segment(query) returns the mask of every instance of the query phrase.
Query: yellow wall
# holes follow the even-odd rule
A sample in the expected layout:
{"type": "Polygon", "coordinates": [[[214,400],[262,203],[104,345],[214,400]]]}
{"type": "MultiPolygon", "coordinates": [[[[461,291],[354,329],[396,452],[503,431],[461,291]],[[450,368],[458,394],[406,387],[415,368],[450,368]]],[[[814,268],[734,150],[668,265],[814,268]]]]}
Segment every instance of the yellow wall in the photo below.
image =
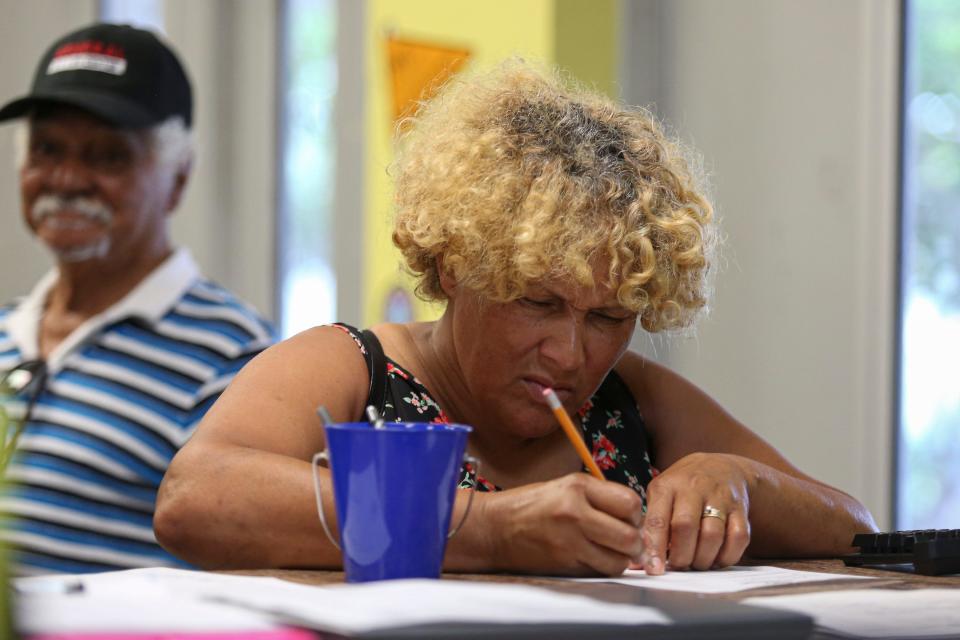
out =
{"type": "Polygon", "coordinates": [[[582,82],[614,97],[619,97],[619,83],[617,75],[619,43],[619,29],[617,24],[619,12],[619,3],[613,0],[556,0],[554,15],[554,52],[552,61],[570,72],[582,82]]]}
{"type": "MultiPolygon", "coordinates": [[[[403,40],[420,39],[428,43],[468,49],[472,55],[467,67],[487,68],[512,54],[562,64],[581,79],[607,91],[615,87],[617,35],[616,20],[619,0],[370,0],[367,5],[366,52],[366,119],[364,320],[367,325],[382,321],[386,294],[396,286],[412,291],[411,281],[401,268],[400,255],[390,242],[391,198],[392,185],[386,169],[392,159],[393,124],[385,37],[390,31],[403,40]]],[[[415,312],[417,320],[436,317],[440,310],[416,301],[415,312]]]]}

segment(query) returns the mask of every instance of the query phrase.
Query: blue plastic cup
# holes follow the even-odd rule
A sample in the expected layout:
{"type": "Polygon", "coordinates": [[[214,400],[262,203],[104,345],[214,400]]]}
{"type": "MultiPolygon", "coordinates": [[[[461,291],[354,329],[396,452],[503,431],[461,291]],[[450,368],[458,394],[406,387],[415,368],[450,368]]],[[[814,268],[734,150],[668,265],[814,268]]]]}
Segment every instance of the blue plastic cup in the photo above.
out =
{"type": "Polygon", "coordinates": [[[462,525],[469,511],[469,504],[457,528],[448,533],[461,465],[465,460],[477,465],[477,460],[464,454],[468,435],[472,429],[466,425],[423,423],[387,423],[378,429],[368,423],[336,423],[325,425],[327,450],[313,456],[313,471],[319,515],[325,532],[335,546],[342,551],[346,581],[353,582],[407,578],[436,578],[440,576],[447,541],[462,525]],[[328,526],[321,498],[321,481],[317,465],[324,460],[329,462],[336,510],[340,531],[340,544],[335,540],[328,526]]]}

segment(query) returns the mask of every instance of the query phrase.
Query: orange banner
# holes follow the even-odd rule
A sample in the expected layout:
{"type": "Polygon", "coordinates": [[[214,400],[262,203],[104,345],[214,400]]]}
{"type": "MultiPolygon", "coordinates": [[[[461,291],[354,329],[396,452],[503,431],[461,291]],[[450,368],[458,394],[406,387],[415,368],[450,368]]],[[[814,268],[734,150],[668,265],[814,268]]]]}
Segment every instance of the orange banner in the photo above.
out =
{"type": "Polygon", "coordinates": [[[415,110],[418,102],[432,97],[448,78],[461,69],[470,56],[470,51],[460,48],[455,48],[417,41],[403,40],[387,34],[387,43],[393,100],[393,113],[395,121],[412,114],[415,110]]]}

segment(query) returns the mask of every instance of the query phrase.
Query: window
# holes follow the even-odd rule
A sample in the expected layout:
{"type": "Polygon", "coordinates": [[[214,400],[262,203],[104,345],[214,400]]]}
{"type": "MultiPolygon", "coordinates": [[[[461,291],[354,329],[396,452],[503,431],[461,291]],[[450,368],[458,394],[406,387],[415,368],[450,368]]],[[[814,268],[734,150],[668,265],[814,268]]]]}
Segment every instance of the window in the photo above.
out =
{"type": "Polygon", "coordinates": [[[105,22],[128,24],[141,28],[148,29],[158,32],[164,32],[164,0],[100,0],[100,19],[105,22]]]}
{"type": "Polygon", "coordinates": [[[960,4],[950,0],[912,0],[906,4],[904,126],[900,388],[900,405],[896,508],[897,528],[957,528],[960,509],[960,4]]]}
{"type": "Polygon", "coordinates": [[[281,22],[281,103],[280,146],[278,254],[280,329],[284,338],[304,329],[336,319],[336,281],[333,269],[333,204],[335,141],[333,127],[333,112],[336,89],[336,0],[285,0],[281,22]]]}

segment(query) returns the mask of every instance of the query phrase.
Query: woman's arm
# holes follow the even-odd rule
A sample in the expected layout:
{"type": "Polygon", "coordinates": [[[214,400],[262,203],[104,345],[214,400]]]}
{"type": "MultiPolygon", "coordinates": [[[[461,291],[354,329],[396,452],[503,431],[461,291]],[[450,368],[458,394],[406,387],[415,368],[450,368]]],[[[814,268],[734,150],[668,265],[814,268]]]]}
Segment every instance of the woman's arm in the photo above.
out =
{"type": "Polygon", "coordinates": [[[853,533],[877,530],[870,512],[856,499],[801,472],[765,441],[728,414],[717,402],[679,375],[634,353],[627,353],[616,368],[634,394],[653,440],[655,464],[664,471],[648,487],[648,513],[644,527],[654,572],[659,572],[669,547],[671,566],[705,568],[736,563],[744,551],[754,556],[835,556],[849,551],[853,533]],[[706,505],[720,508],[727,520],[701,517],[706,505]]]}
{"type": "MultiPolygon", "coordinates": [[[[317,328],[270,348],[245,366],[202,421],[196,433],[175,457],[161,486],[153,524],[159,543],[176,555],[203,568],[302,567],[340,568],[341,555],[328,541],[318,520],[310,459],[325,446],[315,408],[324,403],[336,421],[359,420],[370,384],[365,361],[353,341],[337,328],[317,328]]],[[[444,565],[446,571],[505,571],[560,574],[618,574],[641,553],[642,543],[638,526],[642,514],[639,496],[623,485],[602,482],[579,472],[551,481],[495,493],[478,493],[466,524],[449,543],[444,565]]],[[[335,512],[328,470],[319,469],[325,480],[323,500],[328,518],[334,522],[335,512]]],[[[460,520],[469,498],[469,491],[457,491],[453,522],[460,520]]]]}
{"type": "MultiPolygon", "coordinates": [[[[351,338],[339,329],[324,327],[311,330],[269,348],[243,368],[201,422],[197,430],[172,461],[159,490],[153,526],[159,542],[177,556],[204,567],[340,566],[339,554],[325,539],[316,511],[310,459],[325,447],[323,435],[315,410],[322,403],[338,421],[359,419],[369,383],[364,358],[351,338]]],[[[330,492],[324,497],[330,519],[336,517],[330,492]]]]}

